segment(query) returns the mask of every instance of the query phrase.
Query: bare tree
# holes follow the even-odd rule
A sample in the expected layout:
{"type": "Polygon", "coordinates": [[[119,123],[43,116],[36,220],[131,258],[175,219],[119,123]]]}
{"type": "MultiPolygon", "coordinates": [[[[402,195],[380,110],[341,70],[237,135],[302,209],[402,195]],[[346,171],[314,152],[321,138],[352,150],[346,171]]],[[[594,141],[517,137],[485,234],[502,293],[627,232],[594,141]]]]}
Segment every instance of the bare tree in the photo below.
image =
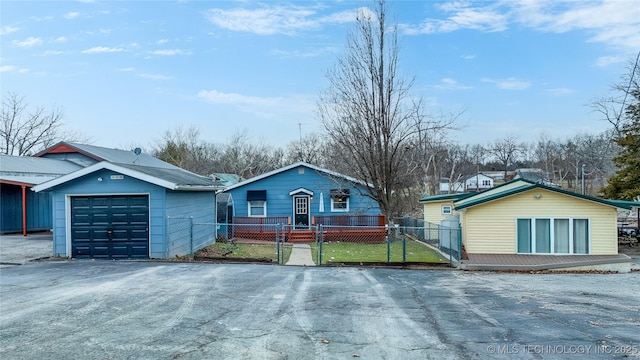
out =
{"type": "Polygon", "coordinates": [[[517,156],[523,152],[523,148],[522,144],[517,143],[518,140],[515,136],[509,135],[504,138],[499,139],[488,145],[486,149],[488,153],[494,156],[497,161],[501,163],[504,168],[504,175],[506,180],[508,173],[508,167],[516,160],[517,156]]]}
{"type": "Polygon", "coordinates": [[[322,166],[324,162],[323,155],[323,149],[326,148],[324,139],[318,134],[312,133],[305,136],[298,141],[291,142],[287,147],[285,159],[287,163],[294,163],[300,161],[315,165],[322,166]]]}
{"type": "Polygon", "coordinates": [[[612,86],[613,95],[608,96],[597,99],[592,102],[591,107],[595,112],[599,112],[602,116],[604,120],[608,121],[613,127],[615,136],[619,138],[625,119],[625,112],[630,101],[632,105],[634,100],[632,94],[634,90],[637,91],[640,89],[640,52],[637,53],[635,60],[629,61],[628,72],[624,76],[620,82],[612,86]]]}
{"type": "Polygon", "coordinates": [[[218,160],[218,168],[220,172],[231,173],[236,174],[245,179],[253,177],[278,168],[283,166],[284,152],[282,149],[272,147],[260,141],[256,141],[250,138],[247,131],[246,130],[235,133],[223,148],[223,152],[218,160]]]}
{"type": "Polygon", "coordinates": [[[421,98],[411,96],[410,91],[413,80],[408,81],[398,76],[399,49],[397,35],[397,26],[389,27],[386,21],[386,8],[384,0],[378,0],[376,10],[361,11],[358,16],[356,30],[347,35],[345,55],[339,59],[334,69],[328,73],[329,87],[319,95],[318,115],[332,143],[343,155],[343,165],[348,166],[354,176],[370,184],[367,195],[376,201],[389,220],[401,213],[398,196],[407,185],[405,181],[412,168],[403,159],[412,146],[413,136],[420,130],[439,129],[451,124],[439,120],[431,122],[423,114],[421,98]]]}
{"type": "Polygon", "coordinates": [[[33,154],[62,140],[70,141],[87,140],[75,132],[63,131],[63,110],[60,106],[48,110],[43,107],[32,107],[26,102],[25,97],[10,92],[2,98],[2,106],[0,132],[0,152],[4,154],[21,156],[33,154]]]}
{"type": "Polygon", "coordinates": [[[216,159],[220,157],[220,150],[216,146],[201,139],[200,130],[195,126],[191,126],[187,128],[180,126],[175,128],[165,131],[162,138],[154,147],[153,153],[155,157],[172,164],[195,173],[203,175],[209,175],[216,171],[216,159]]]}

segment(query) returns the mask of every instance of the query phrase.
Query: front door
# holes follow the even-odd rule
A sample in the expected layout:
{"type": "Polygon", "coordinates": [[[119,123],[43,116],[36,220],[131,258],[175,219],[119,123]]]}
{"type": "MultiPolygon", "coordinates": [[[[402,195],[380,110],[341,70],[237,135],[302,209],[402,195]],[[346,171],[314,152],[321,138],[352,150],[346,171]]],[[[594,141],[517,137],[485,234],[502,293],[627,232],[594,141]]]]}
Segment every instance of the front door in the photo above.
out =
{"type": "Polygon", "coordinates": [[[309,229],[309,196],[296,196],[292,199],[294,199],[294,213],[295,229],[309,229]]]}

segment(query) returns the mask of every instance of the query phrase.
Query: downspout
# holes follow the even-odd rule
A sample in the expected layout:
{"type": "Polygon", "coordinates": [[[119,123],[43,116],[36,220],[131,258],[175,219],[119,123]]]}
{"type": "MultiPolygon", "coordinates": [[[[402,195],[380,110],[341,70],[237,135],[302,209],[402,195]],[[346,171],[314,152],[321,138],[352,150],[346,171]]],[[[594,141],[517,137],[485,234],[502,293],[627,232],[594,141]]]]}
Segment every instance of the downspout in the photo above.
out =
{"type": "Polygon", "coordinates": [[[26,187],[25,185],[21,185],[22,195],[22,218],[23,232],[23,236],[27,237],[27,206],[26,187]]]}

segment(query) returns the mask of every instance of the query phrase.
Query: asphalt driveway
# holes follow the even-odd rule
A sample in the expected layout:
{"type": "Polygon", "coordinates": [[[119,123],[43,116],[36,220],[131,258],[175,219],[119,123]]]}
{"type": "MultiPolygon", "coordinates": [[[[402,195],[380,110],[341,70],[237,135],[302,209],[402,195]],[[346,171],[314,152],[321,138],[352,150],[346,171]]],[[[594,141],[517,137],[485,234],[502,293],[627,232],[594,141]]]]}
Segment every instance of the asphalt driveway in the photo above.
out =
{"type": "Polygon", "coordinates": [[[356,357],[367,359],[529,359],[552,358],[621,359],[640,358],[640,313],[639,274],[520,274],[465,272],[450,270],[412,270],[271,266],[267,265],[94,261],[59,261],[34,263],[0,269],[0,359],[129,359],[348,359],[356,357]]]}
{"type": "Polygon", "coordinates": [[[42,258],[51,257],[53,253],[52,236],[51,232],[28,234],[26,237],[20,234],[0,235],[0,267],[19,265],[25,264],[31,261],[42,258]]]}

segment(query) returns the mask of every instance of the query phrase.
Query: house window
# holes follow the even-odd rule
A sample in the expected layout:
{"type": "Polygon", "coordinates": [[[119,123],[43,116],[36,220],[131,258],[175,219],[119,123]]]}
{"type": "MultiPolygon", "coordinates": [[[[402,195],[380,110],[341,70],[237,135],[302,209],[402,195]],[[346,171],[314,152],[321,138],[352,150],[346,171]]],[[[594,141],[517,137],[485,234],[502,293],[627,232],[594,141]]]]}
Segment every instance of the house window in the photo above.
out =
{"type": "Polygon", "coordinates": [[[487,187],[491,186],[491,181],[489,180],[483,180],[482,183],[483,186],[487,187]]]}
{"type": "Polygon", "coordinates": [[[247,192],[248,212],[248,216],[258,217],[262,217],[266,216],[267,212],[266,205],[266,190],[248,190],[247,192]]]}
{"type": "Polygon", "coordinates": [[[258,217],[262,217],[266,216],[266,201],[250,201],[248,207],[249,211],[248,216],[258,217]]]}
{"type": "Polygon", "coordinates": [[[556,219],[550,218],[516,219],[517,229],[516,233],[517,239],[517,253],[551,254],[589,254],[589,226],[588,219],[583,219],[561,218],[556,219]]]}
{"type": "Polygon", "coordinates": [[[349,189],[330,189],[331,207],[331,212],[349,212],[349,204],[350,194],[349,189]]]}
{"type": "Polygon", "coordinates": [[[442,214],[445,215],[450,215],[452,212],[452,207],[449,205],[443,205],[441,208],[442,214]]]}

